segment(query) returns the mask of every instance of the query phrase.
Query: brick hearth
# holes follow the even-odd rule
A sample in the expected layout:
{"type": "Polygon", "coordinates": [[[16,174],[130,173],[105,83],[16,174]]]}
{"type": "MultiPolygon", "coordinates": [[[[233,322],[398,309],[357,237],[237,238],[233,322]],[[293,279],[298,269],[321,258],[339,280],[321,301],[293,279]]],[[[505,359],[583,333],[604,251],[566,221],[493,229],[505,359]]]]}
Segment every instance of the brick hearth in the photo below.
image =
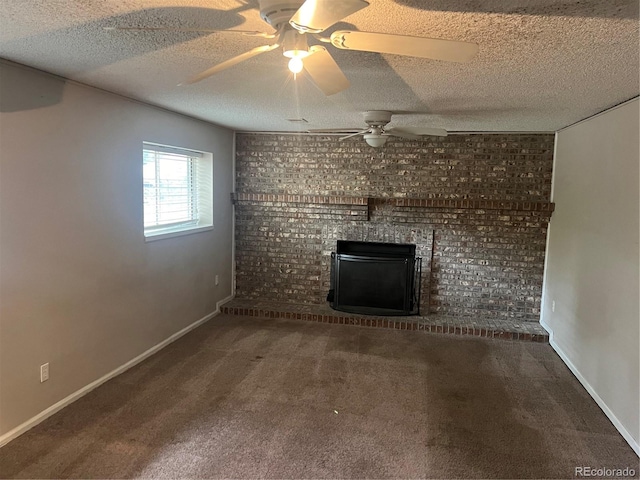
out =
{"type": "Polygon", "coordinates": [[[278,318],[376,328],[382,328],[446,334],[465,335],[512,340],[539,342],[549,342],[548,333],[538,323],[506,321],[487,318],[457,318],[440,315],[418,316],[395,316],[391,317],[362,315],[336,311],[332,309],[326,304],[303,305],[299,304],[285,304],[276,302],[256,301],[235,299],[221,307],[221,312],[227,314],[278,319],[278,318]]]}

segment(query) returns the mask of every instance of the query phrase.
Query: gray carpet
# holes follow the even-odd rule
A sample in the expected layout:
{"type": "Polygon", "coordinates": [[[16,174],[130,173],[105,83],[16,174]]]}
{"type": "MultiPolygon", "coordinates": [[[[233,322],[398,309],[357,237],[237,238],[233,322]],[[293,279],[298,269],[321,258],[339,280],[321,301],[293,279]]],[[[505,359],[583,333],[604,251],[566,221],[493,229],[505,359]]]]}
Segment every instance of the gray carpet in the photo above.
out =
{"type": "Polygon", "coordinates": [[[4,478],[518,478],[573,478],[576,466],[619,468],[631,467],[640,472],[636,455],[548,345],[542,344],[366,328],[224,315],[213,319],[139,365],[107,383],[0,449],[0,476],[4,478]]]}

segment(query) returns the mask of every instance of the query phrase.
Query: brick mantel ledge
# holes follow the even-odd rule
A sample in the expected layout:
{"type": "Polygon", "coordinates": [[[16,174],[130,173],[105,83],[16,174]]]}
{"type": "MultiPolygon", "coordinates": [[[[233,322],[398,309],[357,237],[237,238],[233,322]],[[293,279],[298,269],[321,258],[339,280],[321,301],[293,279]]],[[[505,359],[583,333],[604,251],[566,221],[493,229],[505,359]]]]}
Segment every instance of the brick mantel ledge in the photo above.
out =
{"type": "Polygon", "coordinates": [[[401,207],[448,208],[467,209],[502,210],[554,212],[555,204],[551,202],[506,201],[498,200],[468,199],[430,198],[369,197],[335,196],[288,194],[258,193],[245,193],[239,192],[231,194],[233,203],[242,202],[268,202],[340,205],[368,205],[372,203],[383,203],[401,207]]]}
{"type": "Polygon", "coordinates": [[[368,205],[368,197],[331,196],[291,194],[252,193],[232,193],[232,200],[234,203],[239,202],[269,202],[292,203],[323,204],[346,205],[368,205]]]}
{"type": "Polygon", "coordinates": [[[390,199],[380,199],[384,202],[388,202],[396,206],[436,208],[475,209],[496,210],[538,211],[550,212],[554,212],[555,204],[551,202],[536,202],[514,201],[490,200],[454,199],[430,198],[392,198],[390,199]]]}

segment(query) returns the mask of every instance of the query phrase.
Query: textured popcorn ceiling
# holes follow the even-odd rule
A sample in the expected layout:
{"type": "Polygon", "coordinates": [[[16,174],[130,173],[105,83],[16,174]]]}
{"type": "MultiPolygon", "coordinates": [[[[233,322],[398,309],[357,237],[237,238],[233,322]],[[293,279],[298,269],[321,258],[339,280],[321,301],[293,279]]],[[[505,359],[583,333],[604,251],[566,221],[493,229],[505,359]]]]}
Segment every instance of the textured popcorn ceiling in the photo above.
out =
{"type": "Polygon", "coordinates": [[[369,0],[371,5],[330,29],[350,29],[470,41],[480,44],[480,53],[470,63],[462,64],[328,48],[351,82],[350,89],[327,98],[302,75],[294,82],[286,68],[286,60],[278,49],[252,59],[194,85],[178,87],[178,83],[223,60],[268,42],[264,39],[235,35],[103,30],[107,26],[135,26],[261,30],[272,31],[258,16],[257,1],[225,0],[4,0],[0,5],[0,57],[239,130],[248,131],[303,131],[309,129],[363,126],[362,111],[378,108],[402,113],[393,117],[392,125],[426,125],[454,131],[554,131],[639,94],[638,0],[369,0]],[[286,121],[300,116],[309,122],[303,124],[286,121]]]}

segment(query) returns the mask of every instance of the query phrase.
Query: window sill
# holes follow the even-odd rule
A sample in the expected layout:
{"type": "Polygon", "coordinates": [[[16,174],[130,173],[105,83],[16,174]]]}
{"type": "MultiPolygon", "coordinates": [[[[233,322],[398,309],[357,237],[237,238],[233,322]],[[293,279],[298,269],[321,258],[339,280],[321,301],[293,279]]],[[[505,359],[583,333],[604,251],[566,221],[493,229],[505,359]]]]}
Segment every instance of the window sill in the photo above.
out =
{"type": "Polygon", "coordinates": [[[171,238],[181,236],[193,234],[213,230],[213,225],[209,225],[207,226],[195,226],[191,228],[172,229],[160,230],[156,232],[150,233],[145,233],[145,242],[149,242],[171,238]]]}

